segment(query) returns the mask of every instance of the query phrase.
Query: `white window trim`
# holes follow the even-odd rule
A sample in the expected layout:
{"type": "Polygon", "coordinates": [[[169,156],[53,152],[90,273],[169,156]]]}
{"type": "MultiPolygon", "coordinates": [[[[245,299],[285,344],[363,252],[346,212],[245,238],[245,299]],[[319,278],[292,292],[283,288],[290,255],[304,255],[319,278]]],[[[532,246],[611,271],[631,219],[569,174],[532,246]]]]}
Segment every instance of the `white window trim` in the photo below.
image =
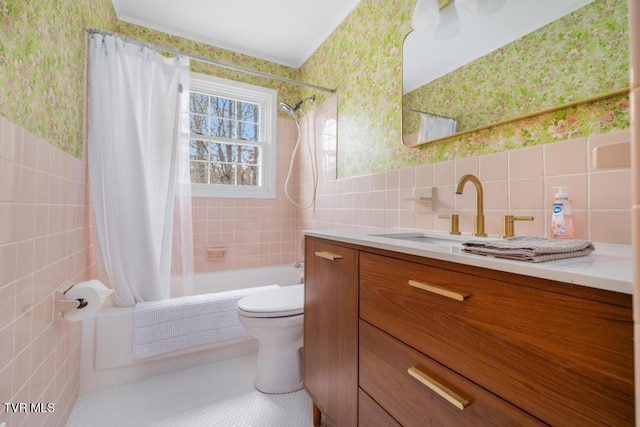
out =
{"type": "Polygon", "coordinates": [[[261,113],[260,134],[264,140],[259,142],[247,141],[247,144],[259,145],[262,149],[262,169],[263,167],[261,186],[241,186],[218,184],[201,184],[191,183],[192,196],[197,197],[253,198],[276,198],[276,172],[277,132],[277,91],[271,89],[203,74],[190,72],[189,91],[201,91],[205,93],[212,93],[216,95],[255,103],[260,105],[261,113]]]}

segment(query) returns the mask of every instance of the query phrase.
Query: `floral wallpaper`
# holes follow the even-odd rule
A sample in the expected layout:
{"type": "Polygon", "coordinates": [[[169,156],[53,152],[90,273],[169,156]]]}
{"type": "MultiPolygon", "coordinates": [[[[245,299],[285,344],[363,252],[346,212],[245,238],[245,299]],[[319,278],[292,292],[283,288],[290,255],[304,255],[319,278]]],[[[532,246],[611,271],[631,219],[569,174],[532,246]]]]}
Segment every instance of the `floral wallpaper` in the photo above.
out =
{"type": "MultiPolygon", "coordinates": [[[[564,135],[576,136],[628,127],[628,99],[621,97],[534,118],[430,145],[408,148],[401,143],[402,57],[402,42],[409,30],[415,0],[362,0],[299,70],[118,21],[109,0],[0,0],[0,84],[0,114],[77,157],[82,153],[85,35],[85,27],[93,27],[116,32],[152,43],[278,75],[337,89],[339,102],[338,173],[340,177],[360,175],[405,167],[427,161],[432,162],[559,140],[564,135]]],[[[600,87],[615,87],[621,78],[620,72],[627,62],[627,33],[619,30],[627,23],[622,8],[623,0],[596,0],[589,27],[575,33],[576,46],[610,58],[610,62],[591,83],[600,87]],[[607,35],[596,45],[590,45],[592,34],[607,35]]],[[[235,72],[193,61],[192,70],[271,87],[279,91],[281,101],[292,103],[315,92],[301,87],[235,72]]],[[[580,96],[580,86],[570,86],[572,96],[580,96]]],[[[554,93],[563,93],[563,85],[553,88],[554,93]]],[[[576,53],[569,48],[565,56],[571,57],[576,53]]],[[[321,102],[327,94],[315,93],[321,102]]],[[[570,74],[574,69],[566,68],[562,74],[570,74]]],[[[579,67],[591,67],[588,62],[579,67]]]]}
{"type": "Polygon", "coordinates": [[[298,78],[325,86],[337,88],[339,101],[338,118],[338,175],[342,177],[359,175],[402,167],[406,150],[401,142],[402,42],[409,29],[414,2],[405,0],[362,0],[358,5],[303,65],[298,78]]]}
{"type": "Polygon", "coordinates": [[[4,117],[77,157],[81,155],[82,149],[85,48],[85,29],[90,26],[113,31],[116,21],[111,0],[0,0],[0,88],[0,114],[4,117]]]}
{"type": "MultiPolygon", "coordinates": [[[[594,2],[514,42],[507,45],[405,95],[404,102],[412,108],[456,117],[459,130],[466,130],[559,105],[565,104],[627,87],[629,83],[627,4],[626,0],[593,1],[594,2]]],[[[419,124],[418,120],[405,120],[406,134],[417,131],[419,124]]],[[[407,114],[415,118],[416,114],[407,114]]]]}

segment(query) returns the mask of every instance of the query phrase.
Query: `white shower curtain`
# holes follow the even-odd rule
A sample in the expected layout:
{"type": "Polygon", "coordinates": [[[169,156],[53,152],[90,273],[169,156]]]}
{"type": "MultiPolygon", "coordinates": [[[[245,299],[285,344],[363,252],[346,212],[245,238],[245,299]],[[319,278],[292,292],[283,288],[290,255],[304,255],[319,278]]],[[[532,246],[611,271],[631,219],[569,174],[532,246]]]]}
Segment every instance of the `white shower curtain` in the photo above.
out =
{"type": "MultiPolygon", "coordinates": [[[[182,198],[176,196],[176,188],[185,189],[188,185],[178,185],[180,174],[181,141],[179,108],[180,58],[167,58],[148,48],[128,43],[115,36],[92,34],[89,38],[89,58],[88,155],[90,187],[95,216],[95,226],[99,258],[110,286],[115,290],[116,305],[133,306],[137,302],[164,299],[170,297],[170,286],[174,208],[182,198]]],[[[176,209],[178,214],[183,213],[183,209],[176,209]]]]}
{"type": "Polygon", "coordinates": [[[419,133],[419,142],[425,142],[450,135],[456,133],[457,121],[453,118],[438,116],[427,113],[420,113],[421,117],[421,121],[419,133]]]}

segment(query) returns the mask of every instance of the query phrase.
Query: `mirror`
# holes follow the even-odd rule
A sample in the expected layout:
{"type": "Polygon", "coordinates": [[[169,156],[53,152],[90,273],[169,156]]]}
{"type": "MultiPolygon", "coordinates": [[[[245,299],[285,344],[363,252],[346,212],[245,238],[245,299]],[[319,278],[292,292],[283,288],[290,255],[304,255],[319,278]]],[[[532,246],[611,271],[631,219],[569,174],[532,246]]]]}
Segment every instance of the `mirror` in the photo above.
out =
{"type": "Polygon", "coordinates": [[[590,0],[501,0],[502,8],[490,14],[474,13],[467,6],[476,0],[457,0],[441,5],[440,18],[441,26],[445,11],[457,13],[459,21],[458,33],[451,38],[437,39],[436,32],[416,29],[406,37],[403,47],[403,142],[407,147],[443,139],[544,112],[557,107],[575,104],[628,87],[628,68],[611,66],[626,61],[621,50],[609,43],[614,31],[621,30],[622,46],[627,45],[626,22],[626,2],[619,0],[608,2],[594,2],[590,0]],[[624,24],[612,28],[611,23],[593,18],[619,19],[623,12],[624,24]]]}

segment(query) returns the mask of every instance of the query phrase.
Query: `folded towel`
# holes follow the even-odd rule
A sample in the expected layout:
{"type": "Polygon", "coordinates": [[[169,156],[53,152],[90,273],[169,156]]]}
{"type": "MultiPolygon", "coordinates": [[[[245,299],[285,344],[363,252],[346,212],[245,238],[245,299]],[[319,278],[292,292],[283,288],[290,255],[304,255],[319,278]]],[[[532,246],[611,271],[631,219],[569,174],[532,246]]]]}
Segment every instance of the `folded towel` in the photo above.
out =
{"type": "Polygon", "coordinates": [[[253,293],[278,288],[278,284],[223,292],[189,296],[158,301],[142,302],[135,305],[134,312],[134,359],[141,359],[172,351],[199,345],[217,342],[248,335],[238,318],[236,309],[237,303],[240,299],[253,293]]]}
{"type": "Polygon", "coordinates": [[[591,242],[583,240],[556,240],[539,237],[523,236],[515,236],[504,240],[496,241],[471,241],[463,243],[463,251],[470,253],[531,262],[542,262],[584,256],[588,255],[596,249],[591,242]]]}

